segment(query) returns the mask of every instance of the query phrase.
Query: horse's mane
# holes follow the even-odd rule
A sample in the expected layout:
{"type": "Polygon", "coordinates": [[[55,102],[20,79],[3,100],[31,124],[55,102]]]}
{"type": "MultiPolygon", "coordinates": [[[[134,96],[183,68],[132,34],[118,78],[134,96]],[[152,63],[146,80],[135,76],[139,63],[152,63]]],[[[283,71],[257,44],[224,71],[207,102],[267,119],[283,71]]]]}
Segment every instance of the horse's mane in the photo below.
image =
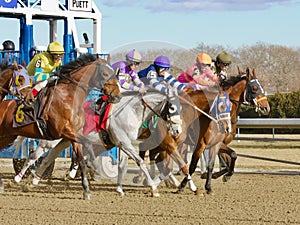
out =
{"type": "Polygon", "coordinates": [[[0,63],[0,72],[1,72],[9,67],[9,65],[7,61],[3,61],[5,62],[0,63]]]}
{"type": "Polygon", "coordinates": [[[228,80],[227,78],[226,80],[222,82],[222,86],[226,88],[231,87],[229,86],[234,86],[234,85],[242,80],[248,79],[247,78],[246,76],[238,75],[236,76],[230,76],[228,80]]]}
{"type": "Polygon", "coordinates": [[[62,65],[61,72],[63,74],[68,74],[77,69],[90,63],[95,61],[97,59],[94,55],[90,54],[85,54],[81,56],[74,61],[72,61],[67,64],[63,66],[62,65]]]}

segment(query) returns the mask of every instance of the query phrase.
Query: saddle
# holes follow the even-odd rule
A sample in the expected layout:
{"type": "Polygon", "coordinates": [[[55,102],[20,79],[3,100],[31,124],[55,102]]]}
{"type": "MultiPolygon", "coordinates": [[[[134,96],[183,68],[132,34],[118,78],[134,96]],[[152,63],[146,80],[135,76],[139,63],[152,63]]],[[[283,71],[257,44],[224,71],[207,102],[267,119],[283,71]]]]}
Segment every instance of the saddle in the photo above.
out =
{"type": "Polygon", "coordinates": [[[26,103],[22,100],[18,100],[17,102],[17,106],[14,112],[13,127],[16,128],[20,127],[34,123],[37,123],[39,129],[43,137],[47,138],[48,139],[53,139],[49,133],[47,128],[47,124],[43,117],[43,110],[45,106],[45,102],[43,100],[44,97],[47,92],[48,88],[48,86],[47,86],[40,91],[36,98],[32,103],[32,107],[26,107],[26,103]]]}

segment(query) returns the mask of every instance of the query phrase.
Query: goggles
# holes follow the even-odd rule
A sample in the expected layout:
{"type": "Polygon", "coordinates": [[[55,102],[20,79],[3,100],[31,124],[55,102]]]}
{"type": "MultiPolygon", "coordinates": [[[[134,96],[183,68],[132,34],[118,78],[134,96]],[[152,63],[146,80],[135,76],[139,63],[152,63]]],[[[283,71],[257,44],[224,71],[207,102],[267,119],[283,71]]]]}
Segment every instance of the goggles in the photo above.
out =
{"type": "Polygon", "coordinates": [[[206,66],[210,67],[211,65],[212,64],[208,64],[200,63],[200,67],[206,67],[206,66]]]}
{"type": "Polygon", "coordinates": [[[230,66],[230,63],[224,63],[220,62],[220,65],[225,66],[223,67],[230,66]]]}
{"type": "Polygon", "coordinates": [[[170,69],[168,68],[159,68],[159,72],[162,73],[160,72],[168,71],[170,69]]]}

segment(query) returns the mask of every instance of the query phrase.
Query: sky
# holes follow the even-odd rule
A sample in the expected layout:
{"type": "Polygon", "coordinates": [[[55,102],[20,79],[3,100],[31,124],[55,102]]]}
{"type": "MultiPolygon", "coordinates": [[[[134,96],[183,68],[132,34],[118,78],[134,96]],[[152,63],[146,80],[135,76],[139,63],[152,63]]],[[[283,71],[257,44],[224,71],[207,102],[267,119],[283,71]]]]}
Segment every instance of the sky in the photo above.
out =
{"type": "MultiPolygon", "coordinates": [[[[93,0],[102,14],[102,52],[109,53],[122,47],[141,45],[146,42],[159,47],[169,44],[182,47],[188,49],[197,47],[197,45],[203,43],[207,45],[221,45],[225,47],[236,48],[246,45],[254,45],[259,42],[286,46],[291,47],[300,47],[300,0],[186,0],[93,0]]],[[[0,34],[0,43],[7,39],[13,39],[18,47],[18,38],[14,29],[16,26],[11,20],[0,20],[1,31],[0,34]]],[[[47,38],[36,38],[37,45],[47,45],[47,38]]],[[[44,34],[44,29],[43,22],[35,28],[37,33],[44,34]]],[[[86,29],[83,25],[80,29],[86,29]]]]}
{"type": "Polygon", "coordinates": [[[136,42],[153,41],[165,42],[181,46],[185,48],[193,48],[202,43],[209,45],[221,45],[225,47],[237,48],[246,45],[253,45],[259,42],[270,44],[282,45],[290,47],[300,47],[300,0],[190,0],[149,0],[144,1],[134,0],[104,0],[102,1],[94,1],[103,15],[103,24],[102,45],[104,50],[111,51],[116,48],[136,42]]]}

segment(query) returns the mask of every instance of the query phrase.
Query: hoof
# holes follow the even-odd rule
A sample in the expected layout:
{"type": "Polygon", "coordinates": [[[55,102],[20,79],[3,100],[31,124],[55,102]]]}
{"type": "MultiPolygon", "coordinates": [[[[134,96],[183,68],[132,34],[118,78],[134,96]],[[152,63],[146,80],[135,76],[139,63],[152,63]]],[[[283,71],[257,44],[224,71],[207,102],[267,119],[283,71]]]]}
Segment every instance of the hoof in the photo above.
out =
{"type": "Polygon", "coordinates": [[[8,188],[11,188],[17,186],[18,184],[19,183],[15,182],[15,180],[10,180],[7,185],[8,188]]]}
{"type": "Polygon", "coordinates": [[[123,190],[119,185],[116,190],[121,197],[123,197],[125,195],[123,190]]]}
{"type": "Polygon", "coordinates": [[[174,191],[171,192],[174,194],[179,194],[184,192],[184,188],[179,188],[178,190],[174,191]]]}
{"type": "Polygon", "coordinates": [[[87,192],[84,192],[83,195],[83,199],[86,200],[90,200],[88,201],[92,200],[91,193],[87,192]]]}
{"type": "Polygon", "coordinates": [[[156,190],[152,190],[150,191],[151,197],[160,197],[160,195],[158,191],[158,189],[154,189],[156,190]]]}
{"type": "Polygon", "coordinates": [[[194,191],[194,194],[198,196],[199,196],[203,195],[197,187],[196,191],[194,191]]]}
{"type": "Polygon", "coordinates": [[[133,183],[137,183],[135,184],[141,183],[141,182],[143,178],[144,177],[139,176],[135,176],[133,179],[133,183]]]}
{"type": "Polygon", "coordinates": [[[26,184],[22,186],[22,191],[25,192],[29,192],[37,186],[30,184],[26,184]]]}
{"type": "Polygon", "coordinates": [[[211,190],[206,192],[208,193],[206,194],[210,194],[208,195],[214,196],[215,195],[213,191],[211,190]]]}
{"type": "Polygon", "coordinates": [[[202,179],[206,179],[207,177],[207,172],[206,172],[202,174],[201,174],[200,178],[202,179]]]}
{"type": "Polygon", "coordinates": [[[224,175],[222,179],[223,182],[226,182],[230,180],[231,176],[225,175],[224,175]]]}

